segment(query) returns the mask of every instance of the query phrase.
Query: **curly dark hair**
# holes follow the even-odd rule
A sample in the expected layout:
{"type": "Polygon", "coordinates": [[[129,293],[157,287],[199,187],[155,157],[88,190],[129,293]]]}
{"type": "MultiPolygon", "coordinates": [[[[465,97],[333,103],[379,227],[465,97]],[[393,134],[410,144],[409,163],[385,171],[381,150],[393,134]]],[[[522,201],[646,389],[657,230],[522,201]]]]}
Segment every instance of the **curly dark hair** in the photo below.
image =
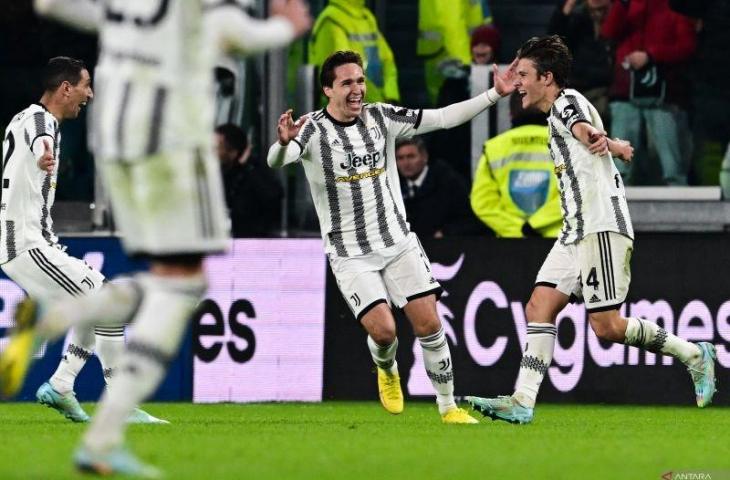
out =
{"type": "Polygon", "coordinates": [[[571,68],[572,56],[568,47],[562,38],[557,35],[539,37],[532,37],[523,44],[517,52],[517,57],[533,60],[538,76],[544,76],[547,72],[551,72],[556,83],[561,89],[567,86],[571,68]]]}
{"type": "Polygon", "coordinates": [[[320,84],[322,88],[327,87],[332,87],[335,77],[335,69],[342,65],[352,63],[356,64],[363,68],[363,62],[361,56],[357,53],[353,51],[337,51],[328,57],[323,64],[320,71],[320,84]]]}

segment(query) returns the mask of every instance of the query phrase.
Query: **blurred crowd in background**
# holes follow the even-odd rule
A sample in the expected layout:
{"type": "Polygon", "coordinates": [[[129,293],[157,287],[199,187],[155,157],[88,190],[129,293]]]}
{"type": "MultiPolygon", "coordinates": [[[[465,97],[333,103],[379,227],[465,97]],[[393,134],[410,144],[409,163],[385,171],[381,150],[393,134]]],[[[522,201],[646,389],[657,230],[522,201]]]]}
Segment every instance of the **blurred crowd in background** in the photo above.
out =
{"type": "MultiPolygon", "coordinates": [[[[287,98],[291,104],[298,88],[297,71],[302,64],[320,65],[334,50],[355,50],[363,56],[367,83],[367,100],[435,109],[470,97],[473,66],[510,63],[517,47],[530,36],[551,33],[565,37],[574,59],[570,86],[582,92],[597,107],[611,136],[630,140],[637,150],[632,165],[617,164],[626,185],[723,185],[730,195],[730,63],[724,50],[730,43],[730,0],[314,0],[311,9],[319,15],[308,38],[293,45],[287,52],[287,98]]],[[[561,223],[559,199],[548,148],[544,113],[522,109],[519,97],[509,99],[511,128],[487,138],[474,139],[469,125],[399,142],[396,153],[402,192],[412,229],[421,236],[494,235],[501,237],[557,236],[561,223]],[[472,141],[484,144],[479,158],[472,158],[472,141]]],[[[317,233],[316,215],[296,203],[302,199],[301,169],[275,174],[264,164],[262,151],[270,139],[261,138],[262,60],[239,62],[222,59],[215,73],[218,87],[216,146],[224,177],[234,236],[246,238],[317,233]]],[[[96,39],[36,18],[29,0],[6,2],[0,22],[0,126],[4,127],[14,114],[40,98],[39,71],[48,59],[59,54],[80,58],[93,68],[96,58],[96,39]]],[[[86,117],[64,123],[57,200],[94,201],[94,167],[86,145],[86,117]]],[[[265,1],[251,3],[262,14],[265,1]]]]}

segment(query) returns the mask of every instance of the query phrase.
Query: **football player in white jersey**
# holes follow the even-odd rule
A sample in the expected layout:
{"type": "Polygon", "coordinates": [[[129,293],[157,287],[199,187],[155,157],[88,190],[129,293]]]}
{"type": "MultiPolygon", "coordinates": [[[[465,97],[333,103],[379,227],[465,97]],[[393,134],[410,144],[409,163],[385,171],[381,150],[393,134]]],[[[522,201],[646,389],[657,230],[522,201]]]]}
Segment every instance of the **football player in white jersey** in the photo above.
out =
{"type": "Polygon", "coordinates": [[[123,445],[125,418],[139,402],[151,395],[163,378],[168,364],[174,358],[191,314],[206,289],[203,260],[209,253],[225,251],[230,241],[219,167],[213,151],[213,64],[220,54],[235,52],[251,53],[284,46],[310,28],[311,20],[305,0],[272,0],[267,21],[248,17],[245,6],[235,1],[201,0],[35,0],[37,11],[84,28],[99,30],[100,54],[96,72],[92,139],[98,167],[110,192],[112,206],[126,252],[149,258],[150,272],[136,275],[132,283],[107,283],[97,294],[48,305],[25,301],[16,312],[16,328],[0,362],[0,391],[11,394],[22,385],[35,341],[57,338],[73,325],[106,324],[132,318],[118,374],[105,394],[73,460],[78,469],[99,474],[121,473],[146,477],[158,476],[160,471],[137,460],[123,445]]]}
{"type": "MultiPolygon", "coordinates": [[[[51,301],[97,291],[104,283],[104,276],[81,260],[68,255],[55,234],[50,214],[55,196],[61,138],[60,125],[64,120],[76,118],[84,105],[93,98],[90,75],[82,61],[66,57],[56,57],[49,60],[43,74],[44,93],[41,99],[16,115],[8,126],[4,137],[0,215],[0,265],[4,272],[30,296],[40,300],[51,301]]],[[[55,374],[36,391],[36,397],[39,402],[55,409],[73,422],[87,422],[89,417],[77,401],[74,392],[74,380],[95,349],[102,366],[105,381],[110,381],[124,348],[124,323],[101,326],[80,326],[72,329],[69,343],[55,374]]],[[[158,423],[162,421],[138,409],[128,420],[137,423],[158,423]]]]}
{"type": "Polygon", "coordinates": [[[626,297],[630,281],[630,259],[633,248],[633,233],[621,178],[614,164],[613,154],[625,161],[631,161],[633,149],[627,142],[607,137],[596,109],[577,91],[566,88],[572,59],[569,50],[559,36],[547,36],[528,40],[519,50],[514,86],[523,97],[523,107],[536,107],[549,114],[550,150],[558,179],[564,223],[562,232],[540,269],[532,295],[526,307],[527,325],[527,344],[521,363],[514,395],[494,398],[467,397],[468,401],[485,416],[515,423],[529,423],[532,419],[539,386],[552,360],[556,334],[556,317],[573,297],[584,299],[592,329],[600,339],[624,344],[675,357],[686,364],[694,384],[697,406],[704,407],[710,403],[716,390],[714,369],[715,347],[709,342],[689,343],[644,318],[622,318],[619,309],[626,297]]]}
{"type": "Polygon", "coordinates": [[[339,288],[354,315],[368,333],[367,343],[376,367],[381,404],[389,413],[398,414],[403,410],[403,398],[396,359],[397,341],[395,321],[389,305],[404,309],[422,348],[425,368],[435,390],[439,412],[444,423],[478,423],[467,412],[457,406],[454,397],[453,369],[448,343],[435,307],[442,289],[432,275],[428,259],[407,222],[396,165],[395,139],[459,125],[470,120],[512,90],[510,82],[511,69],[501,75],[495,71],[495,87],[469,100],[434,110],[413,110],[380,103],[364,104],[365,86],[362,60],[356,52],[342,51],[332,54],[323,64],[320,75],[321,85],[329,103],[324,109],[305,115],[294,123],[290,110],[281,115],[278,126],[278,142],[272,145],[268,154],[269,166],[278,167],[295,162],[303,164],[319,219],[325,248],[339,288]]]}

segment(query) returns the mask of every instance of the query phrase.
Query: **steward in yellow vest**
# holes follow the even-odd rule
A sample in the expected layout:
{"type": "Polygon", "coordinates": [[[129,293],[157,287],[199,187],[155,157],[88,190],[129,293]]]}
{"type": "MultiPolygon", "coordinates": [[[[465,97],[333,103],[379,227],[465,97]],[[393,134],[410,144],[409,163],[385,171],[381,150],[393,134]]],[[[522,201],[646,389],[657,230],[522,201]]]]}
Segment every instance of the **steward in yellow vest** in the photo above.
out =
{"type": "Polygon", "coordinates": [[[514,93],[510,99],[513,129],[486,141],[475,175],[470,198],[472,208],[477,217],[500,237],[540,236],[556,238],[562,228],[562,215],[553,162],[548,149],[548,132],[545,115],[538,111],[521,109],[521,96],[514,93]]]}
{"type": "Polygon", "coordinates": [[[483,24],[491,22],[491,16],[486,16],[482,6],[481,0],[419,0],[419,34],[417,44],[417,55],[424,58],[424,65],[426,88],[430,101],[435,105],[439,90],[445,78],[457,78],[464,73],[461,66],[471,64],[470,38],[474,29],[483,24]]]}

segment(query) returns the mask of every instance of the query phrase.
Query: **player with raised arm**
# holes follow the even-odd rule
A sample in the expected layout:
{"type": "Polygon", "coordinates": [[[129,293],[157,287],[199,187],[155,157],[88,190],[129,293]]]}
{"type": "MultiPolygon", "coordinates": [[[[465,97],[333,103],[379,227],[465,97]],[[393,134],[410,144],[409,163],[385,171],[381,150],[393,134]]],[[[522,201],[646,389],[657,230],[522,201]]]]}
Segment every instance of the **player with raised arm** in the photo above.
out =
{"type": "Polygon", "coordinates": [[[596,109],[578,91],[566,88],[571,62],[570,51],[559,36],[547,36],[528,40],[519,50],[514,86],[523,97],[523,107],[536,107],[549,115],[550,149],[558,179],[564,223],[561,233],[538,273],[534,289],[526,308],[527,323],[527,342],[521,363],[514,395],[494,398],[466,397],[474,408],[486,416],[514,423],[527,423],[531,421],[539,387],[552,361],[556,332],[556,317],[573,296],[584,299],[592,329],[600,339],[624,344],[675,357],[687,366],[694,385],[697,405],[702,408],[710,403],[716,390],[714,369],[715,347],[709,342],[691,343],[668,332],[654,323],[640,318],[622,318],[619,309],[627,296],[630,280],[630,262],[634,235],[621,177],[614,164],[613,155],[625,161],[631,161],[633,149],[627,142],[608,138],[596,109]]]}
{"type": "Polygon", "coordinates": [[[512,91],[511,68],[501,74],[495,69],[495,87],[471,99],[439,109],[416,110],[379,103],[363,104],[366,89],[362,60],[356,52],[338,51],[327,58],[320,72],[320,84],[329,101],[325,108],[306,115],[294,122],[290,110],[280,116],[277,129],[279,140],[270,147],[267,160],[271,167],[279,167],[296,162],[303,164],[319,219],[325,250],[340,290],[354,315],[368,333],[367,344],[376,365],[380,400],[387,411],[396,415],[403,410],[403,397],[396,359],[397,346],[396,327],[390,305],[404,309],[423,350],[425,368],[435,390],[439,412],[444,423],[477,423],[466,411],[457,407],[454,397],[453,368],[448,343],[435,307],[442,289],[432,275],[430,264],[415,234],[411,232],[406,217],[395,160],[395,139],[456,126],[468,121],[512,91]]]}
{"type": "MultiPolygon", "coordinates": [[[[68,255],[55,234],[50,213],[54,204],[61,138],[60,125],[64,120],[76,118],[82,109],[93,97],[89,72],[82,61],[66,57],[51,58],[44,69],[42,81],[44,92],[40,100],[17,114],[6,129],[3,149],[2,188],[0,214],[0,268],[31,297],[49,301],[96,292],[105,280],[103,275],[81,260],[68,255]]],[[[74,422],[86,422],[90,419],[75,397],[74,385],[77,375],[95,350],[102,366],[105,382],[110,382],[124,348],[124,323],[103,326],[81,326],[72,329],[69,344],[55,373],[35,392],[39,403],[49,406],[74,422]]],[[[138,423],[168,423],[137,409],[127,421],[138,423]]]]}
{"type": "Polygon", "coordinates": [[[0,360],[0,390],[11,395],[22,385],[36,341],[56,339],[72,326],[108,323],[131,318],[127,346],[120,363],[120,371],[108,389],[73,459],[79,470],[105,475],[116,473],[149,477],[159,476],[159,471],[137,460],[123,445],[126,415],[157,388],[177,351],[191,314],[206,289],[203,260],[209,253],[225,251],[229,244],[229,233],[219,167],[212,146],[213,112],[212,84],[214,60],[221,54],[237,51],[248,53],[284,46],[310,28],[311,18],[304,0],[272,0],[269,20],[252,19],[236,1],[202,0],[35,0],[38,12],[100,33],[100,54],[96,72],[92,138],[97,164],[111,196],[112,206],[126,252],[149,259],[151,271],[136,275],[131,283],[104,285],[97,294],[42,306],[30,299],[19,306],[12,338],[0,360]]]}

